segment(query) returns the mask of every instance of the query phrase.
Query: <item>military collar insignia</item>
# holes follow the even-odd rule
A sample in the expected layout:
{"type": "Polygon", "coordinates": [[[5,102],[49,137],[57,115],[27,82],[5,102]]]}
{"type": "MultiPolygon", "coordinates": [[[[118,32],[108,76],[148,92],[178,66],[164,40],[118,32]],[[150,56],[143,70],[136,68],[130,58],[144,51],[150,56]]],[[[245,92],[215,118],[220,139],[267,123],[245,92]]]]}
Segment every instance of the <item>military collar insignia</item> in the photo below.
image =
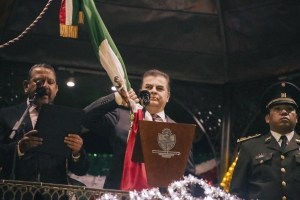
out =
{"type": "Polygon", "coordinates": [[[269,142],[271,140],[272,136],[270,136],[265,139],[265,143],[269,142]]]}
{"type": "Polygon", "coordinates": [[[262,134],[255,134],[255,135],[241,138],[237,140],[237,143],[241,142],[254,138],[258,137],[262,134]]]}
{"type": "Polygon", "coordinates": [[[300,140],[299,139],[295,139],[296,143],[299,145],[300,144],[300,140]]]}

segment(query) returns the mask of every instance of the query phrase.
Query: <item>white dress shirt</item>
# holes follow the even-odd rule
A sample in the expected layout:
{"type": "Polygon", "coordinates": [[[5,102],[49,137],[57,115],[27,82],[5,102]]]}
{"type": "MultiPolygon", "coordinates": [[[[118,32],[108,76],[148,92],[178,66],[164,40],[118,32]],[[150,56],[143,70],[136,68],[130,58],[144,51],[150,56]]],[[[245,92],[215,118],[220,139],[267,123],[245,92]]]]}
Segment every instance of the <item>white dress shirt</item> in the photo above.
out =
{"type": "MultiPolygon", "coordinates": [[[[280,138],[282,135],[278,133],[271,130],[271,133],[278,143],[280,147],[281,146],[282,140],[280,138]]],[[[290,140],[291,140],[294,135],[294,131],[291,132],[284,135],[287,137],[287,144],[288,144],[290,140]]]]}

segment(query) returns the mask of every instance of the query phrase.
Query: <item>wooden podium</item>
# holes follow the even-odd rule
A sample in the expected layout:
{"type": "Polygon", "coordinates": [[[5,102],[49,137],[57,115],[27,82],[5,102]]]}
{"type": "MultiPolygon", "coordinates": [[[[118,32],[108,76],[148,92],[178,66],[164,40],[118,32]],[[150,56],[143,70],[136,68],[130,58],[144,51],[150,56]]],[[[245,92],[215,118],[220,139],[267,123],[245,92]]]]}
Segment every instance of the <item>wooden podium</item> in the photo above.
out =
{"type": "Polygon", "coordinates": [[[180,180],[183,176],[187,163],[196,127],[196,125],[190,124],[171,123],[147,121],[139,120],[139,132],[137,135],[134,149],[132,157],[132,162],[144,162],[146,169],[148,185],[152,187],[167,187],[171,182],[180,180]]]}

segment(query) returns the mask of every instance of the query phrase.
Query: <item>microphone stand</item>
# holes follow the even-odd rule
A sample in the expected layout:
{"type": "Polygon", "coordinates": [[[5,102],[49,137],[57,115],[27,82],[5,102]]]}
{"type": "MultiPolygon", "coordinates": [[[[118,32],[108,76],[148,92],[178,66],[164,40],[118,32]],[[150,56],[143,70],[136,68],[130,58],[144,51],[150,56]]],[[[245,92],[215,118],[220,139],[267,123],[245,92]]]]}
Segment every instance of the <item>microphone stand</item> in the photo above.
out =
{"type": "Polygon", "coordinates": [[[143,102],[142,105],[143,109],[142,107],[143,117],[143,121],[145,119],[146,107],[146,106],[143,102]]]}
{"type": "Polygon", "coordinates": [[[17,153],[19,138],[19,131],[22,130],[25,135],[24,131],[24,127],[25,123],[23,123],[25,117],[29,110],[32,106],[33,102],[34,102],[38,95],[36,92],[33,98],[34,99],[29,99],[29,104],[23,114],[21,118],[16,123],[12,129],[12,131],[9,137],[11,139],[12,139],[17,135],[15,143],[14,154],[12,167],[12,171],[10,175],[10,180],[15,180],[15,171],[16,161],[17,153]],[[22,129],[19,128],[22,127],[22,129]]]}
{"type": "Polygon", "coordinates": [[[145,120],[146,106],[148,106],[150,103],[150,96],[151,96],[149,91],[145,90],[141,91],[140,92],[140,102],[143,108],[142,110],[144,115],[143,117],[145,120]]]}

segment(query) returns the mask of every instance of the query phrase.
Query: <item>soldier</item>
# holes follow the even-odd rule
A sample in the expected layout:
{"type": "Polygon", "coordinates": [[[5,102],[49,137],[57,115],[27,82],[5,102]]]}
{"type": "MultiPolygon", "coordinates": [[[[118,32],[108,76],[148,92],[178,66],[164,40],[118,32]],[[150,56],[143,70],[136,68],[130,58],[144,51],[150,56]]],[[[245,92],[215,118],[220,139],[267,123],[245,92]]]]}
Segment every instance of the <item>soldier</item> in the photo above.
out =
{"type": "Polygon", "coordinates": [[[300,103],[300,89],[291,83],[285,82],[279,82],[268,88],[264,94],[261,101],[261,108],[265,115],[265,120],[271,131],[264,135],[259,134],[254,137],[245,138],[241,140],[242,142],[237,162],[233,174],[229,192],[236,195],[241,198],[246,199],[300,199],[300,136],[294,131],[297,123],[297,115],[296,111],[300,103]]]}

